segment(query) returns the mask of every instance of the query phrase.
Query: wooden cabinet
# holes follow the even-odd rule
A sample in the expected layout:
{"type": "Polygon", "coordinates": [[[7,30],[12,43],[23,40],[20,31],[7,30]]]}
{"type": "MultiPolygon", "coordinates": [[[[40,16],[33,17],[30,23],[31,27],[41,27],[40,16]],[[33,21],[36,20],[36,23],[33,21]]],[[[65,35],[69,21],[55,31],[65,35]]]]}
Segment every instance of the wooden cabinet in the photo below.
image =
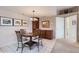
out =
{"type": "Polygon", "coordinates": [[[76,7],[68,8],[69,9],[60,10],[58,11],[58,15],[66,14],[74,12],[78,12],[78,9],[79,7],[75,6],[76,7]]]}
{"type": "Polygon", "coordinates": [[[42,30],[40,30],[41,34],[40,33],[41,38],[45,38],[46,31],[42,30]]]}
{"type": "Polygon", "coordinates": [[[52,33],[52,30],[48,30],[47,32],[46,30],[46,38],[48,39],[52,39],[53,36],[52,35],[53,31],[52,33]]]}
{"type": "MultiPolygon", "coordinates": [[[[40,37],[43,38],[48,39],[52,39],[53,37],[53,31],[51,30],[40,30],[40,37]]],[[[37,18],[38,20],[36,21],[32,21],[32,32],[35,33],[36,33],[36,30],[39,29],[39,23],[39,18],[37,18]]]]}
{"type": "Polygon", "coordinates": [[[54,38],[53,37],[53,31],[51,30],[40,30],[41,34],[41,38],[50,39],[54,38]]]}
{"type": "Polygon", "coordinates": [[[32,32],[34,33],[36,29],[39,29],[39,18],[35,18],[38,19],[36,21],[32,21],[32,32]]]}

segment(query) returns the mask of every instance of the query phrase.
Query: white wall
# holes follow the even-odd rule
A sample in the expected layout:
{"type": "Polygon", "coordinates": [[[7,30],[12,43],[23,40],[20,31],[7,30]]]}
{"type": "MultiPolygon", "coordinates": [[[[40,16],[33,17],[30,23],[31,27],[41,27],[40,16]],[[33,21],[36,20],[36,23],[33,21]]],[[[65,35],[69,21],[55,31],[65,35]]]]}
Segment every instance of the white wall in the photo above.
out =
{"type": "Polygon", "coordinates": [[[28,18],[24,16],[14,12],[7,9],[5,9],[1,7],[0,8],[0,16],[4,16],[14,18],[23,19],[25,19],[28,18]]]}
{"type": "Polygon", "coordinates": [[[64,18],[62,17],[56,17],[56,39],[59,39],[64,38],[64,18]]]}
{"type": "Polygon", "coordinates": [[[30,32],[32,31],[32,23],[29,17],[26,17],[22,15],[16,13],[8,10],[6,9],[4,9],[0,7],[0,16],[12,17],[13,18],[22,19],[27,20],[27,27],[13,26],[0,26],[0,47],[2,47],[8,45],[9,45],[16,42],[16,39],[15,30],[19,30],[19,29],[23,28],[30,32]]]}

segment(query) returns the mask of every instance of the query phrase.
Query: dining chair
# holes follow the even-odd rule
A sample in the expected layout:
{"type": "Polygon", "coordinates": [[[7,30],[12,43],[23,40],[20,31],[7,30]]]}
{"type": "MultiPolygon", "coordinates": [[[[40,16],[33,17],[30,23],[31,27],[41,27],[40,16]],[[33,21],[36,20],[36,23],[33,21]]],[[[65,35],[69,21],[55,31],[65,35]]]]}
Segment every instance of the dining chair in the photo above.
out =
{"type": "Polygon", "coordinates": [[[37,44],[38,50],[39,52],[39,46],[41,45],[43,48],[43,44],[41,36],[41,31],[38,29],[37,28],[33,34],[35,38],[32,40],[37,40],[37,44]]]}
{"type": "Polygon", "coordinates": [[[17,41],[18,45],[17,50],[18,52],[18,48],[21,48],[21,52],[23,52],[23,48],[27,45],[24,44],[28,41],[23,41],[21,36],[20,31],[15,31],[17,37],[17,41]]]}
{"type": "MultiPolygon", "coordinates": [[[[25,34],[26,35],[28,34],[25,29],[20,29],[20,31],[21,35],[25,34]]],[[[30,45],[35,41],[33,41],[28,44],[30,49],[30,51],[33,45],[30,47],[30,45]]],[[[32,39],[36,37],[37,36],[33,37],[32,38],[32,39]]],[[[28,38],[26,36],[24,37],[28,38]]]]}
{"type": "MultiPolygon", "coordinates": [[[[43,47],[42,40],[40,36],[40,31],[39,30],[37,30],[33,33],[33,37],[32,39],[34,42],[37,42],[36,46],[37,45],[38,48],[38,51],[39,51],[39,45],[40,45],[40,42],[43,47]],[[33,39],[33,38],[35,38],[33,39]],[[37,40],[37,41],[36,41],[37,40]],[[40,41],[41,41],[41,42],[40,41]]],[[[22,34],[27,34],[27,32],[25,31],[25,29],[20,29],[20,32],[22,36],[22,34]]],[[[31,49],[30,50],[31,50],[31,49]]]]}
{"type": "Polygon", "coordinates": [[[26,34],[26,30],[24,29],[20,29],[20,34],[26,34]]]}
{"type": "MultiPolygon", "coordinates": [[[[21,35],[26,34],[27,34],[27,31],[24,29],[20,29],[20,33],[21,35]]],[[[25,41],[30,39],[28,38],[30,37],[21,37],[26,39],[25,40],[25,41]]]]}

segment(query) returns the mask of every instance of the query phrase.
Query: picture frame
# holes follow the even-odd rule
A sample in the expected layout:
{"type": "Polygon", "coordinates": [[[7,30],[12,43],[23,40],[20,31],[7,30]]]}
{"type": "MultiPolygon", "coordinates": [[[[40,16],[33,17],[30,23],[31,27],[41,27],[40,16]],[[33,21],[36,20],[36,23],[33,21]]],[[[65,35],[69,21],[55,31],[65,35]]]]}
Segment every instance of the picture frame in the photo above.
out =
{"type": "Polygon", "coordinates": [[[48,20],[44,20],[46,21],[42,21],[42,27],[45,28],[49,28],[50,26],[50,24],[48,20]]]}
{"type": "Polygon", "coordinates": [[[76,25],[76,21],[74,19],[72,22],[72,25],[76,25]]]}
{"type": "Polygon", "coordinates": [[[21,26],[21,20],[19,19],[14,19],[14,26],[21,26]]]}
{"type": "Polygon", "coordinates": [[[27,26],[27,21],[26,20],[22,20],[22,26],[27,26]]]}
{"type": "Polygon", "coordinates": [[[0,17],[0,25],[5,26],[12,26],[13,25],[13,21],[12,18],[6,17],[0,17]]]}

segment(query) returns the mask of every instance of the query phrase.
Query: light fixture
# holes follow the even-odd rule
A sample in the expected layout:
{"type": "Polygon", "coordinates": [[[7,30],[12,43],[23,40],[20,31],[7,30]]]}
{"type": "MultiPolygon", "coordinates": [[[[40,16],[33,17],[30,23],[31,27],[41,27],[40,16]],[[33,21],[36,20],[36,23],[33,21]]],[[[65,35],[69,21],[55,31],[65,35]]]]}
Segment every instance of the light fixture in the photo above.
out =
{"type": "Polygon", "coordinates": [[[35,10],[32,11],[33,13],[32,21],[37,21],[39,19],[36,18],[34,12],[35,14],[35,10]]]}
{"type": "Polygon", "coordinates": [[[34,18],[35,14],[34,16],[35,10],[31,11],[33,12],[33,17],[32,18],[34,22],[34,18]]]}

